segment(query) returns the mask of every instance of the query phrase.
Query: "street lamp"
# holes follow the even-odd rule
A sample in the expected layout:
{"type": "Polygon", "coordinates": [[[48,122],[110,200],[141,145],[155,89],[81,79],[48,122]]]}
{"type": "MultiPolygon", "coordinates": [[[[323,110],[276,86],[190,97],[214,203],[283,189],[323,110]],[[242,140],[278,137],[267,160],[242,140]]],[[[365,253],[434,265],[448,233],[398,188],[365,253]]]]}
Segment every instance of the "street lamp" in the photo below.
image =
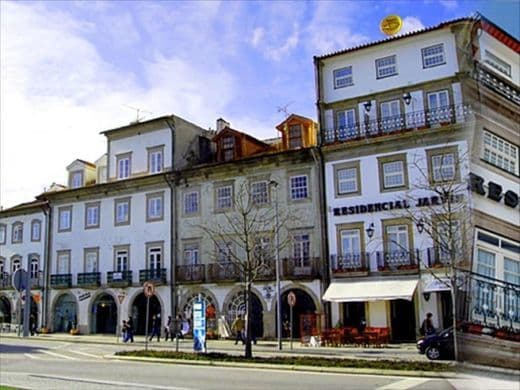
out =
{"type": "Polygon", "coordinates": [[[282,351],[282,344],[281,313],[281,304],[280,281],[280,269],[279,246],[279,224],[278,201],[278,182],[270,179],[269,183],[275,190],[275,239],[276,243],[275,260],[276,289],[277,309],[276,313],[276,317],[278,349],[282,351]]]}

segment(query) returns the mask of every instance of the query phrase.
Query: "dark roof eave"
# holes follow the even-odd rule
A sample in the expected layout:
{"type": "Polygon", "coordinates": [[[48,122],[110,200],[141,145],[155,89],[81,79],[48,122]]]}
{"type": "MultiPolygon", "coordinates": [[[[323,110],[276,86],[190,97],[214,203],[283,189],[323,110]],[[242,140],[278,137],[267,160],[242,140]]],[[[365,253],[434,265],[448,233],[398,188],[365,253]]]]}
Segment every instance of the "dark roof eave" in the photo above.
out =
{"type": "Polygon", "coordinates": [[[127,125],[116,128],[110,129],[103,131],[99,132],[101,133],[99,134],[106,135],[110,133],[129,129],[137,126],[144,125],[156,122],[158,122],[170,119],[174,119],[174,115],[172,114],[170,115],[166,115],[148,120],[147,121],[131,123],[127,125]]]}

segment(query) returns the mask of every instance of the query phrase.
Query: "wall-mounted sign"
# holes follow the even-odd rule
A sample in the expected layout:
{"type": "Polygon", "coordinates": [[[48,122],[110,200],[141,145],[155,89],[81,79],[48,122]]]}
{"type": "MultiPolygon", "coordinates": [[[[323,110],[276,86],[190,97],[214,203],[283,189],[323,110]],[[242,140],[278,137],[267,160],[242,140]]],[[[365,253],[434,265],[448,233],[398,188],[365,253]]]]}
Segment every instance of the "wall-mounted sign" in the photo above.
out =
{"type": "Polygon", "coordinates": [[[470,173],[470,182],[471,190],[476,193],[483,196],[487,194],[488,198],[500,203],[503,198],[503,203],[507,206],[512,208],[516,208],[519,203],[519,195],[513,191],[509,190],[504,193],[502,186],[498,184],[491,181],[488,181],[486,190],[485,179],[478,175],[470,173]]]}
{"type": "Polygon", "coordinates": [[[84,293],[83,293],[78,296],[78,300],[81,301],[85,300],[91,297],[91,293],[90,292],[86,292],[84,293]]]}

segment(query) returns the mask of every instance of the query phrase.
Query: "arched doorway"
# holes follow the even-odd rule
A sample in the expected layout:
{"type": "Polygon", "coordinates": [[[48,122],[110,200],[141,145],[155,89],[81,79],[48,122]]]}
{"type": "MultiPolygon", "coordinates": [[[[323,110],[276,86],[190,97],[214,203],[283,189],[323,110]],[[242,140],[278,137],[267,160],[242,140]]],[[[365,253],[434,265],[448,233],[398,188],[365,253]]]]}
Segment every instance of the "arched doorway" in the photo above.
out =
{"type": "MultiPolygon", "coordinates": [[[[143,293],[140,293],[134,300],[132,307],[131,314],[133,321],[135,330],[135,334],[140,335],[146,335],[146,313],[147,299],[143,293]]],[[[152,319],[153,315],[161,315],[162,312],[161,305],[157,297],[155,295],[149,298],[149,317],[148,324],[149,332],[151,331],[152,319]]],[[[164,322],[161,318],[161,327],[164,322]]]]}
{"type": "Polygon", "coordinates": [[[72,328],[76,327],[77,321],[77,306],[76,301],[73,295],[69,293],[65,293],[60,296],[56,301],[54,306],[53,315],[53,332],[69,332],[72,328]]]}
{"type": "Polygon", "coordinates": [[[218,315],[217,310],[217,306],[213,298],[209,295],[203,292],[199,293],[195,293],[190,296],[186,299],[186,302],[183,306],[182,313],[183,319],[188,320],[190,324],[190,332],[192,332],[191,325],[193,309],[193,304],[198,301],[199,297],[205,302],[206,306],[206,320],[207,338],[216,337],[218,328],[217,317],[218,315]]]}
{"type": "MultiPolygon", "coordinates": [[[[263,308],[260,300],[255,293],[251,292],[252,300],[252,312],[250,316],[252,323],[251,327],[253,336],[257,338],[263,337],[263,308]]],[[[245,291],[243,291],[235,294],[230,300],[226,308],[226,319],[229,325],[232,323],[238,314],[245,316],[246,311],[245,298],[245,291]]]]}
{"type": "Polygon", "coordinates": [[[290,337],[290,308],[287,297],[290,291],[296,295],[296,303],[293,309],[293,317],[292,332],[293,338],[301,338],[300,325],[300,317],[305,314],[315,314],[316,310],[316,307],[314,302],[310,295],[301,289],[292,289],[284,292],[282,295],[282,319],[283,329],[282,333],[283,337],[290,337]]]}
{"type": "Polygon", "coordinates": [[[0,324],[10,324],[11,322],[11,304],[8,298],[4,296],[0,296],[0,324]]]}
{"type": "Polygon", "coordinates": [[[107,293],[103,293],[98,295],[92,305],[91,324],[91,333],[115,334],[117,326],[117,305],[113,297],[107,293]]]}

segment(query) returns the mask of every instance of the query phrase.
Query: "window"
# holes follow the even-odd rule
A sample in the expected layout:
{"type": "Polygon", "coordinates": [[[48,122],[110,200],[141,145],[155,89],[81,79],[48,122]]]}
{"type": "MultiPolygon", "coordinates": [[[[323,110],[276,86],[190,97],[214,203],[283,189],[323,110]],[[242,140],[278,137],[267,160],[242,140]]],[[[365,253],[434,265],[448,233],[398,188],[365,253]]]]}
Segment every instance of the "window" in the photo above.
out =
{"type": "Polygon", "coordinates": [[[0,244],[5,244],[6,242],[7,228],[5,224],[0,224],[0,244]]]}
{"type": "Polygon", "coordinates": [[[216,210],[222,210],[231,209],[233,206],[233,187],[230,185],[225,185],[216,188],[216,210]]]}
{"type": "MultiPolygon", "coordinates": [[[[504,303],[504,310],[503,310],[505,318],[511,321],[518,321],[520,318],[520,296],[516,294],[512,289],[505,292],[504,303]]],[[[504,281],[516,286],[520,286],[520,262],[510,258],[504,257],[504,281]]]]}
{"type": "Polygon", "coordinates": [[[235,141],[234,137],[232,136],[224,136],[222,140],[222,149],[223,157],[224,161],[230,161],[234,159],[235,141]]]}
{"type": "Polygon", "coordinates": [[[39,257],[36,255],[32,255],[30,258],[30,278],[33,279],[38,279],[39,277],[39,257]]]}
{"type": "Polygon", "coordinates": [[[11,272],[13,273],[17,270],[21,268],[21,258],[18,256],[16,256],[11,258],[11,272]]]}
{"type": "Polygon", "coordinates": [[[484,57],[484,62],[496,70],[505,75],[508,77],[511,77],[511,65],[506,62],[487,50],[485,50],[484,57]]]}
{"type": "MultiPolygon", "coordinates": [[[[492,313],[494,313],[495,307],[495,295],[492,289],[488,286],[484,284],[479,284],[477,283],[474,295],[475,299],[476,311],[479,314],[483,314],[488,316],[492,313]]],[[[493,278],[495,278],[496,257],[495,254],[489,251],[479,248],[477,251],[477,263],[476,272],[481,275],[493,278]]]]}
{"type": "Polygon", "coordinates": [[[131,173],[131,156],[130,152],[125,154],[119,155],[116,157],[117,161],[117,178],[120,179],[125,179],[130,177],[131,173]]]}
{"type": "Polygon", "coordinates": [[[464,244],[460,220],[452,220],[450,221],[445,218],[443,221],[439,221],[436,225],[436,234],[438,257],[441,263],[451,263],[452,259],[455,264],[463,259],[463,248],[464,244]],[[451,253],[452,249],[454,258],[451,258],[451,253]],[[451,223],[451,238],[449,227],[451,223]]]}
{"type": "Polygon", "coordinates": [[[381,112],[381,125],[384,132],[389,132],[401,129],[402,127],[400,113],[400,104],[399,100],[394,100],[390,101],[384,102],[380,104],[381,112]]]}
{"type": "Polygon", "coordinates": [[[409,248],[409,243],[408,226],[403,224],[404,225],[391,225],[385,227],[387,252],[391,253],[391,258],[396,253],[408,252],[409,248]]]}
{"type": "Polygon", "coordinates": [[[64,232],[71,231],[72,217],[72,206],[69,206],[65,207],[60,207],[58,210],[58,232],[64,232]]]}
{"type": "Polygon", "coordinates": [[[353,85],[353,75],[352,66],[348,66],[343,68],[337,69],[333,71],[334,83],[334,88],[336,89],[345,87],[353,85]]]}
{"type": "Polygon", "coordinates": [[[71,177],[70,180],[70,184],[71,188],[78,188],[83,186],[83,172],[81,171],[75,171],[70,173],[71,177]]]}
{"type": "Polygon", "coordinates": [[[289,128],[289,148],[292,149],[299,148],[303,146],[302,137],[302,127],[299,123],[294,125],[290,125],[289,128]]]}
{"type": "Polygon", "coordinates": [[[378,79],[392,76],[397,74],[396,55],[392,55],[384,58],[376,59],[376,74],[378,79]]]}
{"type": "Polygon", "coordinates": [[[0,258],[0,280],[3,279],[4,279],[8,276],[4,275],[5,271],[5,258],[1,257],[0,258]]]}
{"type": "Polygon", "coordinates": [[[130,198],[124,198],[120,199],[116,199],[114,208],[115,208],[114,214],[115,220],[115,226],[124,225],[129,225],[131,216],[131,203],[130,198]]]}
{"type": "Polygon", "coordinates": [[[66,251],[58,251],[57,256],[56,268],[57,274],[69,274],[70,272],[70,251],[68,250],[66,251]]]}
{"type": "Polygon", "coordinates": [[[310,238],[309,234],[302,233],[304,234],[293,234],[293,257],[295,262],[295,266],[300,267],[306,267],[310,266],[310,238]]]}
{"type": "Polygon", "coordinates": [[[232,243],[230,242],[220,242],[216,244],[217,258],[217,262],[220,263],[228,263],[232,261],[232,243]]]}
{"type": "Polygon", "coordinates": [[[123,247],[125,248],[116,248],[115,251],[115,271],[117,272],[121,272],[128,271],[129,269],[129,251],[128,247],[123,247]]]}
{"type": "Polygon", "coordinates": [[[361,255],[362,245],[362,227],[355,227],[351,225],[353,227],[341,226],[339,232],[339,246],[340,256],[339,263],[334,266],[340,269],[347,268],[356,268],[361,266],[362,254],[361,255]]]}
{"type": "Polygon", "coordinates": [[[428,106],[429,109],[428,116],[429,123],[432,124],[446,122],[451,122],[451,114],[449,108],[449,98],[448,91],[443,90],[441,91],[433,92],[427,94],[428,106]]]}
{"type": "Polygon", "coordinates": [[[422,57],[423,68],[428,68],[437,66],[442,65],[446,63],[443,44],[441,43],[421,49],[422,57]]]}
{"type": "Polygon", "coordinates": [[[101,203],[98,202],[94,203],[87,203],[85,206],[85,229],[96,228],[100,227],[100,204],[101,203]]]}
{"type": "Polygon", "coordinates": [[[339,164],[334,166],[335,187],[336,191],[336,196],[361,195],[360,168],[360,161],[350,162],[351,163],[339,164]]]}
{"type": "Polygon", "coordinates": [[[264,263],[272,259],[273,249],[271,243],[270,237],[257,237],[255,240],[254,256],[256,261],[264,262],[264,263]]]}
{"type": "Polygon", "coordinates": [[[184,245],[183,257],[184,265],[198,265],[200,260],[199,257],[199,245],[196,243],[189,243],[184,245]]]}
{"type": "Polygon", "coordinates": [[[23,223],[21,222],[15,222],[12,227],[11,243],[22,243],[23,239],[23,223]]]}
{"type": "Polygon", "coordinates": [[[337,114],[337,124],[339,136],[340,141],[345,139],[357,136],[356,121],[355,109],[348,109],[350,110],[340,111],[337,114]]]}
{"type": "Polygon", "coordinates": [[[187,214],[194,214],[199,212],[199,193],[195,191],[191,192],[189,192],[184,194],[184,213],[187,214]]]}
{"type": "Polygon", "coordinates": [[[147,209],[146,213],[147,217],[147,222],[161,220],[163,219],[163,211],[164,195],[161,191],[161,193],[149,194],[146,195],[147,201],[147,209]]]}
{"type": "Polygon", "coordinates": [[[451,147],[447,148],[443,148],[425,151],[427,155],[430,183],[433,185],[437,183],[440,183],[459,180],[458,163],[458,155],[456,147],[451,147]]]}
{"type": "Polygon", "coordinates": [[[377,158],[379,159],[379,164],[381,191],[391,191],[401,189],[406,189],[408,186],[408,178],[406,162],[406,154],[398,155],[377,158]]]}
{"type": "Polygon", "coordinates": [[[308,179],[308,175],[301,175],[297,176],[290,177],[290,182],[291,200],[296,200],[307,199],[309,196],[308,179]]]}
{"type": "Polygon", "coordinates": [[[161,146],[159,147],[149,148],[148,151],[148,169],[149,173],[158,173],[163,171],[163,147],[161,146]]]}
{"type": "Polygon", "coordinates": [[[255,182],[251,183],[251,189],[252,203],[255,205],[262,205],[267,204],[269,199],[268,194],[268,185],[267,181],[257,181],[259,182],[255,182]]]}
{"type": "Polygon", "coordinates": [[[149,269],[154,270],[160,270],[162,267],[162,249],[161,247],[157,247],[153,246],[155,247],[149,247],[148,250],[148,265],[149,269]]]}
{"type": "Polygon", "coordinates": [[[519,176],[519,170],[518,147],[499,137],[487,131],[484,131],[483,148],[482,156],[483,160],[495,166],[515,175],[519,176]]]}
{"type": "Polygon", "coordinates": [[[98,272],[98,267],[99,249],[95,248],[91,249],[85,249],[84,252],[84,256],[85,266],[84,268],[86,273],[91,273],[98,272]]]}
{"type": "Polygon", "coordinates": [[[31,241],[40,241],[41,239],[41,221],[39,220],[33,220],[31,223],[31,241]]]}

